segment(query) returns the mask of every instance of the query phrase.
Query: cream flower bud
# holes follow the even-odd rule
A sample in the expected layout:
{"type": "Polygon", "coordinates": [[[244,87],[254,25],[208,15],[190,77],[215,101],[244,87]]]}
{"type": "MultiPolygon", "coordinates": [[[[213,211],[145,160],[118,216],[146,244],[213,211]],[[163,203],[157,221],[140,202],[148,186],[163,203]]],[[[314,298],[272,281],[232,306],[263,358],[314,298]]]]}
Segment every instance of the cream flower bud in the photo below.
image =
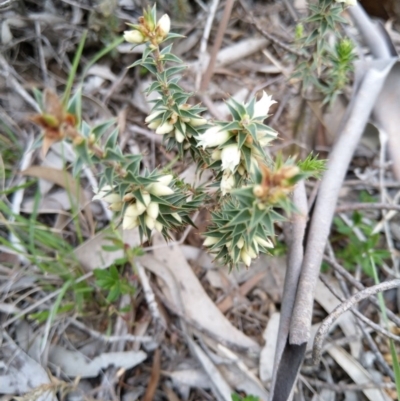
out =
{"type": "Polygon", "coordinates": [[[160,19],[158,22],[157,26],[159,34],[164,37],[167,36],[170,30],[171,23],[170,18],[167,14],[164,14],[160,19]]]}
{"type": "Polygon", "coordinates": [[[258,244],[267,248],[274,248],[273,242],[268,239],[264,239],[258,236],[257,235],[254,239],[258,244]]]}
{"type": "Polygon", "coordinates": [[[127,208],[125,212],[122,225],[123,229],[132,229],[138,226],[139,222],[138,221],[138,215],[136,204],[132,204],[127,207],[127,208]]]}
{"type": "Polygon", "coordinates": [[[157,179],[158,182],[164,185],[169,185],[171,182],[173,178],[173,176],[172,174],[169,174],[162,176],[157,179]]]}
{"type": "Polygon", "coordinates": [[[272,96],[267,95],[265,91],[263,91],[263,94],[260,100],[255,103],[254,109],[253,118],[262,117],[266,118],[268,112],[271,105],[276,103],[276,101],[272,100],[272,96]]]}
{"type": "Polygon", "coordinates": [[[148,215],[146,215],[144,220],[147,227],[151,230],[153,230],[155,227],[155,220],[151,217],[148,215]]]}
{"type": "Polygon", "coordinates": [[[108,208],[109,209],[113,211],[121,211],[122,209],[123,203],[121,202],[114,202],[113,204],[112,202],[108,208]]]}
{"type": "Polygon", "coordinates": [[[254,250],[250,247],[246,248],[246,253],[253,259],[257,257],[257,255],[254,250]]]}
{"type": "Polygon", "coordinates": [[[171,132],[174,128],[174,126],[173,125],[168,123],[169,122],[166,122],[162,124],[158,126],[158,127],[156,130],[156,134],[163,135],[171,132]]]}
{"type": "Polygon", "coordinates": [[[140,44],[144,42],[145,42],[146,38],[144,36],[140,31],[136,30],[132,30],[130,31],[125,31],[124,34],[124,38],[127,42],[135,44],[140,44]]]}
{"type": "Polygon", "coordinates": [[[213,237],[206,237],[206,238],[203,243],[203,246],[208,247],[209,247],[215,244],[219,241],[219,238],[213,237]]]}
{"type": "Polygon", "coordinates": [[[245,169],[243,165],[239,165],[238,169],[237,170],[240,175],[244,175],[245,173],[245,169]]]}
{"type": "Polygon", "coordinates": [[[135,203],[133,204],[131,204],[126,208],[124,216],[135,217],[135,218],[141,214],[138,210],[137,208],[137,204],[135,203]]]}
{"type": "Polygon", "coordinates": [[[221,189],[222,195],[226,195],[228,193],[234,188],[235,184],[235,180],[233,174],[228,174],[224,173],[222,177],[221,184],[221,189]]]}
{"type": "Polygon", "coordinates": [[[177,213],[172,213],[171,216],[172,216],[178,221],[181,223],[182,223],[182,220],[181,216],[177,213]]]}
{"type": "Polygon", "coordinates": [[[174,192],[171,188],[166,185],[160,184],[162,183],[156,182],[158,183],[153,183],[148,186],[147,189],[150,193],[156,196],[163,196],[170,195],[174,194],[174,192]]]}
{"type": "Polygon", "coordinates": [[[157,119],[148,124],[148,128],[155,130],[159,127],[162,121],[161,119],[157,119]]]}
{"type": "Polygon", "coordinates": [[[155,229],[160,233],[162,233],[163,227],[162,223],[160,223],[160,222],[156,220],[155,223],[155,229]]]}
{"type": "Polygon", "coordinates": [[[129,202],[135,198],[133,194],[131,193],[127,193],[127,195],[126,193],[122,199],[123,202],[129,202]]]}
{"type": "Polygon", "coordinates": [[[154,202],[150,202],[150,203],[147,207],[146,213],[152,218],[155,220],[158,216],[159,212],[159,207],[158,203],[154,202]]]}
{"type": "Polygon", "coordinates": [[[253,239],[253,246],[255,250],[255,251],[258,255],[259,251],[259,244],[255,241],[257,240],[253,239]]]}
{"type": "Polygon", "coordinates": [[[150,194],[146,192],[141,192],[142,197],[145,205],[146,205],[146,207],[150,204],[151,200],[150,194]]]}
{"type": "Polygon", "coordinates": [[[125,215],[123,219],[122,227],[124,230],[128,230],[136,228],[139,224],[139,220],[137,218],[128,216],[125,215]]]}
{"type": "Polygon", "coordinates": [[[175,137],[178,143],[182,143],[183,142],[185,138],[183,134],[177,129],[175,129],[175,137]]]}
{"type": "Polygon", "coordinates": [[[136,204],[136,208],[139,216],[140,215],[143,214],[146,210],[146,205],[145,205],[138,200],[137,200],[136,204]]]}
{"type": "Polygon", "coordinates": [[[237,243],[236,246],[240,249],[242,249],[244,245],[244,240],[242,236],[237,243]]]}
{"type": "Polygon", "coordinates": [[[221,145],[227,141],[230,137],[229,131],[223,130],[220,127],[216,126],[208,129],[201,135],[198,138],[199,142],[197,146],[200,147],[202,145],[203,149],[207,147],[215,147],[221,145]]]}
{"type": "Polygon", "coordinates": [[[216,149],[212,152],[211,156],[212,160],[218,161],[216,160],[221,160],[221,150],[217,149],[216,149]]]}
{"type": "Polygon", "coordinates": [[[242,248],[241,253],[240,251],[240,256],[242,260],[247,267],[249,267],[251,263],[251,258],[249,254],[247,253],[245,248],[242,248]]]}
{"type": "Polygon", "coordinates": [[[264,194],[264,188],[260,185],[255,185],[253,189],[253,194],[257,197],[262,197],[264,194]]]}
{"type": "Polygon", "coordinates": [[[232,172],[234,172],[234,171],[236,167],[240,162],[240,151],[237,145],[236,144],[232,144],[227,146],[223,148],[221,152],[222,168],[224,170],[228,170],[232,172]]]}
{"type": "Polygon", "coordinates": [[[194,127],[198,127],[206,124],[207,122],[207,120],[199,117],[200,118],[191,118],[189,121],[190,124],[194,127]]]}

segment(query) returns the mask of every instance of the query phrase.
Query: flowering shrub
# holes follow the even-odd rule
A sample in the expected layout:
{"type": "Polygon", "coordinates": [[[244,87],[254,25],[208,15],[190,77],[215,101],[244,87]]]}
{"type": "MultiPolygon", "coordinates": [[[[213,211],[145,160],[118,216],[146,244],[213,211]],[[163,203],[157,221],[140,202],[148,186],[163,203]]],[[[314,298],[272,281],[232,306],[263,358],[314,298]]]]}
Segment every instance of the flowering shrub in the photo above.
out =
{"type": "Polygon", "coordinates": [[[80,118],[80,94],[79,90],[68,102],[61,103],[53,92],[46,90],[43,95],[35,93],[43,112],[32,119],[44,128],[44,152],[55,140],[70,139],[77,154],[73,169],[75,175],[84,164],[88,165],[99,164],[103,171],[93,199],[107,202],[111,211],[116,212],[123,229],[132,229],[138,227],[142,241],[149,240],[154,231],[160,232],[166,239],[170,238],[170,232],[182,229],[187,224],[193,224],[190,215],[206,204],[212,208],[212,220],[205,235],[204,246],[222,263],[233,267],[243,262],[248,267],[256,257],[274,247],[274,223],[285,220],[294,209],[289,195],[299,180],[318,175],[324,164],[311,156],[302,162],[297,162],[292,158],[285,161],[280,157],[272,161],[265,151],[265,147],[277,137],[277,132],[263,122],[268,118],[270,106],[275,103],[271,96],[263,92],[259,100],[253,99],[247,104],[239,103],[233,99],[226,101],[231,114],[229,121],[209,121],[201,114],[207,109],[190,103],[191,94],[184,91],[179,85],[179,74],[186,68],[180,59],[172,53],[172,44],[163,45],[167,41],[181,36],[170,32],[170,18],[165,14],[158,21],[155,7],[144,12],[137,24],[130,25],[131,29],[124,33],[125,40],[133,45],[144,44],[143,57],[129,67],[142,66],[156,78],[146,90],[147,95],[154,91],[158,94],[150,114],[145,119],[145,123],[159,135],[163,137],[167,150],[178,149],[181,157],[189,155],[201,170],[209,169],[213,172],[214,181],[211,186],[217,187],[217,192],[209,191],[209,187],[194,188],[174,176],[171,172],[141,170],[141,155],[124,155],[117,144],[118,131],[114,130],[106,139],[101,138],[114,122],[105,122],[92,128],[80,118]]]}

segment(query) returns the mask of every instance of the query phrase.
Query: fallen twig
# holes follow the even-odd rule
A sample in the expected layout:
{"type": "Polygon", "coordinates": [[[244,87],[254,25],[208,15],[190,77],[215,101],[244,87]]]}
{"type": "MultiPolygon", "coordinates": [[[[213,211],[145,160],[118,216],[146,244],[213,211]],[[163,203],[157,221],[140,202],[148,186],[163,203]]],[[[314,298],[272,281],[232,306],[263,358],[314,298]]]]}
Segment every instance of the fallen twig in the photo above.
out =
{"type": "Polygon", "coordinates": [[[201,81],[200,91],[203,92],[206,90],[212,77],[214,70],[215,65],[217,58],[218,52],[222,44],[222,42],[229,20],[234,2],[234,0],[227,0],[226,2],[223,16],[218,28],[217,34],[212,51],[210,60],[206,70],[203,76],[202,83],[201,81]]]}
{"type": "MultiPolygon", "coordinates": [[[[357,280],[342,266],[336,261],[330,258],[331,257],[324,256],[324,260],[332,267],[343,277],[348,281],[349,281],[352,286],[361,291],[365,289],[365,286],[357,280]]],[[[389,309],[387,309],[387,315],[389,319],[393,321],[396,325],[400,327],[400,318],[394,313],[389,309]]],[[[372,297],[368,299],[378,310],[380,307],[379,303],[376,298],[372,297]]]]}
{"type": "Polygon", "coordinates": [[[371,296],[390,289],[395,288],[400,286],[400,279],[395,279],[390,281],[381,283],[366,289],[357,293],[338,306],[328,317],[324,319],[315,337],[313,349],[313,354],[312,358],[315,365],[319,363],[321,357],[321,353],[323,341],[330,327],[337,318],[338,318],[345,312],[351,308],[356,304],[362,300],[371,296]]]}
{"type": "MultiPolygon", "coordinates": [[[[400,342],[400,337],[388,331],[372,321],[355,309],[351,309],[351,312],[359,319],[369,326],[374,330],[385,336],[394,340],[395,341],[400,342]]],[[[337,291],[331,284],[324,275],[320,274],[320,279],[333,295],[337,298],[342,302],[345,302],[346,299],[340,295],[337,291]]]]}
{"type": "Polygon", "coordinates": [[[397,205],[385,203],[348,203],[346,204],[342,204],[336,208],[336,213],[346,212],[360,210],[391,210],[400,211],[400,205],[397,205]]]}

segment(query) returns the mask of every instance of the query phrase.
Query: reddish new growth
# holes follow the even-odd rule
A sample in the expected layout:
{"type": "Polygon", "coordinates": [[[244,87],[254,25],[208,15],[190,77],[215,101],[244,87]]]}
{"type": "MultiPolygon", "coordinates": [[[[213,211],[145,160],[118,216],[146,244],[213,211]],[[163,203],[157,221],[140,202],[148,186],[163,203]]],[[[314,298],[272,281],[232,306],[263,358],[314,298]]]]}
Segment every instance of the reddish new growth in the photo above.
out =
{"type": "Polygon", "coordinates": [[[75,116],[67,112],[56,94],[51,89],[46,89],[43,96],[44,104],[44,109],[43,113],[34,115],[30,119],[43,129],[44,139],[43,137],[42,151],[43,157],[46,155],[50,147],[55,143],[64,139],[72,129],[75,131],[76,120],[75,116]]]}
{"type": "Polygon", "coordinates": [[[297,166],[281,166],[277,171],[272,171],[266,166],[261,166],[262,179],[261,184],[255,186],[253,191],[255,196],[266,202],[273,204],[278,202],[282,198],[287,196],[293,189],[293,178],[301,172],[297,166]]]}

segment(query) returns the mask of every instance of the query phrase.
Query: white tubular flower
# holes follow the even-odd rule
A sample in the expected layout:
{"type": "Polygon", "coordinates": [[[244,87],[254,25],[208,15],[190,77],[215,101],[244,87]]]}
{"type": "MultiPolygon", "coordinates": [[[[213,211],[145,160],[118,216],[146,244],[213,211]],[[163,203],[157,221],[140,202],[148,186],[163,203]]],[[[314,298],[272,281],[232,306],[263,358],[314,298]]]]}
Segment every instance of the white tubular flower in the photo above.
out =
{"type": "Polygon", "coordinates": [[[172,216],[178,221],[181,223],[182,223],[182,220],[181,216],[177,213],[172,213],[171,216],[172,216]]]}
{"type": "Polygon", "coordinates": [[[178,143],[182,143],[183,142],[185,138],[183,134],[177,129],[175,129],[175,137],[178,143]]]}
{"type": "Polygon", "coordinates": [[[200,118],[191,118],[189,121],[190,124],[194,127],[198,127],[206,124],[207,122],[207,120],[199,117],[200,118]]]}
{"type": "Polygon", "coordinates": [[[171,132],[174,128],[174,126],[173,125],[168,123],[169,122],[162,123],[164,124],[159,125],[155,132],[156,134],[163,135],[171,132]]]}
{"type": "Polygon", "coordinates": [[[148,123],[152,122],[155,119],[161,114],[165,112],[165,110],[157,110],[153,112],[146,117],[145,122],[148,123]]]}
{"type": "Polygon", "coordinates": [[[102,200],[108,203],[109,205],[109,209],[113,211],[121,211],[123,206],[123,202],[119,194],[111,192],[113,188],[111,186],[107,185],[100,190],[100,192],[98,189],[94,191],[97,192],[93,198],[93,200],[102,200]]]}
{"type": "Polygon", "coordinates": [[[247,252],[245,248],[242,248],[241,253],[240,251],[240,256],[242,260],[247,267],[249,267],[251,263],[251,258],[249,254],[247,252]]]}
{"type": "Polygon", "coordinates": [[[240,151],[237,145],[236,144],[232,144],[227,146],[223,148],[221,153],[222,167],[223,170],[228,170],[232,172],[234,172],[234,171],[236,167],[240,162],[240,151]]]}
{"type": "Polygon", "coordinates": [[[164,196],[173,194],[174,192],[171,188],[166,185],[165,185],[158,182],[157,183],[153,183],[151,184],[147,187],[147,191],[156,196],[164,196]]]}
{"type": "Polygon", "coordinates": [[[148,216],[155,220],[158,216],[159,212],[159,207],[158,203],[155,202],[151,202],[147,207],[147,208],[146,212],[148,216]]]}
{"type": "Polygon", "coordinates": [[[230,136],[229,131],[221,130],[221,128],[217,126],[208,129],[201,135],[200,135],[198,139],[199,139],[198,147],[202,146],[204,150],[207,147],[215,147],[221,145],[226,142],[229,138],[230,136]]]}
{"type": "Polygon", "coordinates": [[[255,103],[253,118],[262,117],[266,118],[267,115],[270,107],[273,104],[277,102],[273,100],[272,99],[272,95],[268,96],[264,90],[263,94],[260,100],[255,103]]]}
{"type": "Polygon", "coordinates": [[[162,223],[160,223],[160,222],[156,220],[155,223],[155,229],[160,233],[162,233],[163,227],[162,223]]]}
{"type": "Polygon", "coordinates": [[[124,38],[127,42],[135,44],[140,44],[144,42],[145,42],[146,38],[144,36],[140,31],[136,30],[131,30],[133,31],[125,31],[124,34],[124,38]]]}
{"type": "Polygon", "coordinates": [[[158,182],[164,185],[169,185],[171,182],[173,178],[173,175],[169,174],[167,175],[162,176],[156,180],[158,181],[158,182]]]}
{"type": "Polygon", "coordinates": [[[164,37],[167,36],[170,30],[171,23],[170,21],[170,17],[166,14],[164,14],[160,19],[158,22],[157,27],[160,34],[160,35],[164,37]]]}
{"type": "Polygon", "coordinates": [[[224,173],[222,177],[221,184],[221,189],[222,195],[226,195],[228,193],[234,188],[235,184],[235,180],[233,174],[229,174],[224,173]]]}
{"type": "Polygon", "coordinates": [[[148,215],[146,215],[145,218],[145,223],[147,227],[151,230],[153,230],[155,227],[155,220],[151,217],[148,215]]]}
{"type": "Polygon", "coordinates": [[[213,237],[206,237],[206,238],[203,243],[203,246],[208,247],[209,247],[215,244],[219,241],[219,238],[213,237]]]}
{"type": "Polygon", "coordinates": [[[121,197],[116,193],[112,193],[113,188],[109,185],[104,185],[100,190],[96,189],[94,190],[95,194],[92,199],[95,200],[102,200],[110,204],[114,203],[121,202],[121,197]]]}
{"type": "Polygon", "coordinates": [[[263,147],[269,144],[273,139],[267,136],[262,136],[264,137],[260,137],[259,142],[260,146],[263,147]]]}
{"type": "Polygon", "coordinates": [[[268,239],[264,239],[258,236],[257,235],[254,239],[258,244],[267,248],[274,248],[273,242],[268,239]]]}
{"type": "Polygon", "coordinates": [[[236,246],[240,249],[242,249],[244,245],[244,241],[242,236],[237,243],[236,246]]]}

